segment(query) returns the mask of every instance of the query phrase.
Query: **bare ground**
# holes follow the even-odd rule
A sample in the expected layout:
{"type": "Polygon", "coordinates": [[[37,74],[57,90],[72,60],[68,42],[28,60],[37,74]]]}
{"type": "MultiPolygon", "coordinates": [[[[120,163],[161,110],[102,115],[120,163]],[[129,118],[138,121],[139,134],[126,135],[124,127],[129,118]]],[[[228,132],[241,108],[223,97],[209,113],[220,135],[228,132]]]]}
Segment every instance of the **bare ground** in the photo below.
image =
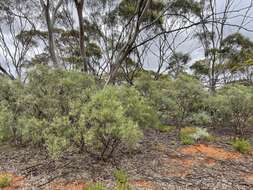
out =
{"type": "Polygon", "coordinates": [[[127,171],[130,177],[130,182],[135,189],[142,190],[243,190],[253,190],[253,154],[242,155],[232,150],[228,142],[229,138],[225,136],[219,137],[216,142],[187,146],[180,145],[175,133],[167,134],[163,134],[152,131],[148,131],[144,140],[136,150],[131,154],[125,154],[108,163],[96,160],[88,155],[84,154],[79,154],[74,151],[69,152],[56,161],[50,160],[45,152],[27,147],[17,148],[6,145],[0,146],[0,173],[10,173],[14,176],[11,186],[3,190],[21,189],[19,190],[35,190],[39,189],[46,190],[83,190],[88,183],[96,181],[103,181],[109,190],[113,189],[114,184],[113,171],[117,168],[123,169],[127,171]]]}

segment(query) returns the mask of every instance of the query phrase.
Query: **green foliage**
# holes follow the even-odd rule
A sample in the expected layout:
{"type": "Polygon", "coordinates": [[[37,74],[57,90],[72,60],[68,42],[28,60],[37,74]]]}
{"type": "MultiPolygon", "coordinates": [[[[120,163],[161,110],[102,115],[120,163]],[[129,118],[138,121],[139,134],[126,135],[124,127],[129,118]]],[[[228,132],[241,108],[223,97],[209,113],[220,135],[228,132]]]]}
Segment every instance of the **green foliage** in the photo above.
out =
{"type": "Polygon", "coordinates": [[[251,61],[253,49],[253,42],[248,38],[239,33],[235,33],[226,37],[222,42],[223,51],[224,55],[228,61],[225,63],[224,68],[232,74],[238,74],[238,76],[245,76],[246,80],[250,81],[251,76],[250,78],[251,73],[250,71],[252,68],[252,61],[251,61]]]}
{"type": "Polygon", "coordinates": [[[209,70],[211,69],[209,69],[207,61],[205,59],[203,60],[199,60],[194,63],[190,68],[194,71],[195,76],[198,76],[196,77],[201,78],[201,76],[208,76],[209,70]]]}
{"type": "Polygon", "coordinates": [[[194,139],[188,136],[180,136],[180,139],[183,145],[191,145],[195,144],[195,143],[194,139]]]}
{"type": "Polygon", "coordinates": [[[147,97],[157,112],[162,123],[165,124],[171,124],[179,126],[185,125],[189,124],[192,118],[193,114],[201,112],[204,107],[204,99],[208,96],[201,84],[198,80],[190,76],[184,75],[179,75],[176,80],[171,80],[168,78],[162,78],[158,80],[154,80],[151,76],[143,75],[138,79],[135,83],[136,88],[140,91],[143,96],[147,97]]]}
{"type": "Polygon", "coordinates": [[[40,119],[44,119],[48,121],[52,121],[52,119],[58,115],[67,115],[70,110],[70,105],[73,101],[77,101],[86,102],[89,98],[91,93],[94,89],[95,82],[93,78],[85,74],[77,72],[69,72],[61,70],[51,70],[46,67],[39,67],[39,68],[29,73],[29,77],[30,81],[26,88],[28,95],[26,98],[28,108],[27,113],[31,114],[40,119]]]}
{"type": "Polygon", "coordinates": [[[72,127],[71,129],[71,125],[70,121],[68,117],[55,117],[53,121],[49,125],[49,127],[44,129],[43,135],[45,140],[45,144],[47,149],[49,153],[53,158],[57,158],[57,156],[69,147],[68,145],[70,144],[70,140],[72,136],[71,134],[74,132],[75,133],[79,131],[75,130],[73,131],[72,127]]]}
{"type": "Polygon", "coordinates": [[[200,112],[198,113],[193,113],[190,119],[189,119],[191,123],[195,126],[207,126],[211,123],[211,119],[210,115],[206,112],[200,112]]]}
{"type": "Polygon", "coordinates": [[[160,124],[157,128],[158,131],[162,133],[169,133],[171,132],[176,128],[173,126],[161,125],[160,124]]]}
{"type": "Polygon", "coordinates": [[[42,133],[48,124],[45,120],[41,120],[36,118],[33,116],[30,117],[26,116],[22,116],[24,117],[20,117],[17,122],[17,126],[20,131],[20,134],[22,138],[23,143],[30,143],[33,145],[41,145],[43,142],[44,138],[43,133],[42,133]]]}
{"type": "Polygon", "coordinates": [[[9,186],[11,182],[12,178],[10,175],[6,174],[1,174],[0,177],[0,188],[4,188],[9,186]]]}
{"type": "Polygon", "coordinates": [[[209,133],[208,133],[206,129],[195,127],[184,127],[186,128],[182,128],[180,132],[180,139],[183,144],[193,144],[200,140],[209,140],[210,136],[211,137],[209,133]]]}
{"type": "Polygon", "coordinates": [[[105,159],[113,155],[120,145],[124,145],[127,147],[131,147],[135,145],[142,137],[142,132],[141,128],[150,127],[150,123],[153,123],[155,114],[153,113],[151,108],[148,107],[147,103],[139,94],[135,89],[131,88],[123,87],[109,86],[99,91],[92,97],[90,102],[83,108],[81,116],[80,124],[85,130],[85,142],[99,152],[100,156],[105,159]]]}
{"type": "Polygon", "coordinates": [[[19,137],[17,126],[17,120],[20,115],[22,115],[22,111],[24,110],[24,106],[22,103],[24,91],[23,87],[19,81],[13,81],[9,79],[4,78],[0,78],[0,109],[0,141],[3,140],[8,140],[13,139],[16,143],[19,137]]]}
{"type": "Polygon", "coordinates": [[[236,139],[236,140],[232,142],[232,145],[234,149],[242,153],[248,153],[251,149],[252,148],[250,142],[248,140],[242,139],[236,139]]]}
{"type": "Polygon", "coordinates": [[[180,131],[180,139],[182,143],[182,144],[189,145],[194,144],[195,142],[195,140],[190,136],[195,133],[196,133],[196,128],[192,127],[184,127],[186,128],[182,128],[180,131]]]}
{"type": "Polygon", "coordinates": [[[152,128],[164,133],[169,133],[174,127],[192,126],[197,127],[192,129],[183,128],[180,133],[180,138],[183,144],[192,144],[199,140],[207,140],[211,138],[206,130],[198,127],[214,126],[231,127],[238,133],[243,134],[248,127],[252,126],[253,120],[253,88],[239,85],[228,85],[218,90],[216,94],[209,95],[198,80],[188,75],[179,75],[176,79],[172,79],[167,76],[163,76],[157,79],[152,72],[139,71],[133,87],[121,85],[101,87],[94,78],[84,73],[64,71],[59,69],[50,69],[44,66],[39,66],[28,74],[27,82],[23,84],[19,81],[14,81],[0,77],[0,141],[11,141],[17,144],[23,144],[44,147],[52,158],[56,158],[65,151],[73,147],[88,151],[105,160],[115,155],[121,148],[129,152],[143,137],[143,129],[152,128]]]}
{"type": "Polygon", "coordinates": [[[204,106],[204,99],[207,95],[199,81],[189,76],[185,75],[180,75],[179,78],[174,81],[171,88],[172,88],[170,94],[174,103],[173,105],[172,103],[173,109],[171,113],[171,117],[175,119],[176,124],[179,126],[185,125],[187,124],[187,120],[193,116],[191,115],[200,112],[201,110],[204,106]]]}
{"type": "Polygon", "coordinates": [[[105,190],[105,188],[103,184],[98,182],[97,183],[88,185],[87,190],[105,190]]]}
{"type": "Polygon", "coordinates": [[[14,140],[19,143],[29,144],[41,146],[45,146],[51,156],[55,157],[65,150],[75,141],[79,141],[74,144],[77,144],[84,139],[78,139],[77,137],[80,133],[79,122],[79,118],[82,106],[89,100],[92,93],[99,87],[95,85],[95,80],[88,75],[77,72],[71,72],[60,70],[52,70],[44,66],[40,66],[28,73],[28,81],[25,85],[17,81],[13,81],[5,79],[1,79],[0,88],[1,86],[0,99],[0,141],[14,140]]]}
{"type": "Polygon", "coordinates": [[[213,125],[224,126],[230,126],[234,129],[236,133],[243,135],[246,128],[250,126],[250,122],[253,112],[253,92],[252,88],[239,85],[229,85],[218,91],[216,95],[210,97],[209,100],[208,107],[212,120],[213,125]]]}
{"type": "Polygon", "coordinates": [[[188,54],[184,54],[180,52],[175,52],[169,59],[168,66],[167,68],[170,75],[174,76],[176,79],[178,75],[184,73],[187,67],[187,64],[190,60],[190,56],[188,54]]]}
{"type": "MultiPolygon", "coordinates": [[[[155,24],[161,26],[163,22],[162,18],[158,19],[162,11],[165,6],[164,2],[161,0],[151,0],[149,4],[146,12],[144,13],[142,21],[145,23],[150,23],[156,21],[155,24]]],[[[117,12],[119,16],[125,19],[130,19],[132,15],[134,15],[136,11],[138,1],[132,0],[122,0],[117,9],[117,12]]]]}
{"type": "Polygon", "coordinates": [[[78,141],[76,144],[83,140],[76,137],[80,133],[79,122],[78,122],[81,110],[81,105],[85,104],[89,100],[91,95],[96,89],[95,82],[93,78],[85,74],[77,72],[70,72],[59,70],[51,70],[46,67],[39,67],[29,74],[29,82],[26,86],[26,97],[24,101],[26,105],[25,116],[22,118],[20,123],[23,130],[22,134],[26,140],[30,140],[27,137],[36,144],[42,142],[44,142],[50,154],[55,157],[70,145],[70,139],[78,141]],[[30,121],[30,124],[25,124],[25,121],[30,121]]]}
{"type": "Polygon", "coordinates": [[[160,119],[162,123],[166,123],[167,118],[169,114],[168,113],[173,109],[171,105],[172,104],[173,104],[172,100],[169,96],[169,90],[172,85],[171,86],[171,82],[172,81],[167,78],[166,79],[154,80],[152,76],[148,73],[141,73],[141,74],[137,79],[135,82],[135,86],[138,91],[142,94],[142,96],[146,97],[149,101],[158,114],[159,118],[160,119]]]}
{"type": "Polygon", "coordinates": [[[114,172],[114,176],[116,180],[116,190],[130,190],[132,189],[128,181],[128,176],[126,172],[122,170],[117,170],[114,172]]]}
{"type": "Polygon", "coordinates": [[[170,5],[170,9],[174,12],[178,13],[179,14],[183,14],[192,13],[196,15],[200,15],[201,11],[201,4],[198,2],[194,0],[173,0],[170,5]]]}
{"type": "Polygon", "coordinates": [[[0,142],[3,141],[11,140],[9,139],[11,138],[13,134],[12,133],[12,127],[14,124],[13,117],[14,119],[12,112],[11,112],[3,106],[0,105],[0,142]]]}

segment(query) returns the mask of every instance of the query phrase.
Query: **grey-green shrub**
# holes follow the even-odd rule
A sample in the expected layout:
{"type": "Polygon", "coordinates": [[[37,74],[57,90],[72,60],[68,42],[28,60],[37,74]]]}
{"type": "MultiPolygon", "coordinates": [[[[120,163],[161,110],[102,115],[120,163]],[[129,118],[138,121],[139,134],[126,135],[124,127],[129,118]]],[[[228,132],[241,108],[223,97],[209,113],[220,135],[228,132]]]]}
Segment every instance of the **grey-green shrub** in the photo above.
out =
{"type": "Polygon", "coordinates": [[[250,121],[253,114],[253,88],[240,85],[228,85],[218,91],[215,95],[210,97],[209,100],[208,107],[212,122],[213,126],[228,127],[232,127],[237,134],[243,135],[247,127],[250,127],[250,121]]]}
{"type": "Polygon", "coordinates": [[[0,174],[0,188],[4,188],[10,186],[12,180],[12,176],[8,174],[0,174]]]}
{"type": "Polygon", "coordinates": [[[9,141],[7,140],[12,140],[17,144],[20,138],[20,132],[18,128],[17,127],[17,122],[18,118],[22,115],[25,108],[24,103],[23,105],[24,92],[24,88],[20,81],[15,81],[1,77],[0,78],[0,115],[1,119],[0,124],[0,141],[2,140],[9,141]]]}
{"type": "Polygon", "coordinates": [[[245,139],[237,139],[233,141],[232,144],[233,148],[238,151],[242,153],[248,153],[251,149],[252,147],[249,141],[245,139]]]}
{"type": "Polygon", "coordinates": [[[85,143],[102,158],[106,159],[113,155],[118,149],[121,144],[127,148],[132,147],[142,139],[143,134],[142,129],[151,126],[150,123],[153,123],[153,127],[158,123],[156,115],[146,101],[139,94],[134,88],[114,86],[108,86],[99,91],[92,97],[90,102],[85,105],[81,114],[80,125],[84,130],[84,135],[85,143]]]}
{"type": "Polygon", "coordinates": [[[114,172],[114,176],[116,180],[116,189],[114,190],[130,190],[132,189],[129,183],[128,174],[123,170],[117,170],[114,172]]]}
{"type": "Polygon", "coordinates": [[[204,89],[201,83],[196,79],[190,76],[186,75],[180,75],[176,80],[172,80],[168,78],[164,78],[157,80],[155,80],[151,77],[145,75],[139,78],[135,83],[136,88],[140,91],[142,95],[148,98],[157,112],[162,123],[167,124],[181,126],[187,125],[191,123],[192,118],[195,114],[202,113],[204,108],[204,99],[208,97],[208,93],[204,89]]]}
{"type": "Polygon", "coordinates": [[[99,182],[92,184],[90,184],[88,185],[87,190],[105,190],[105,188],[103,184],[99,182]]]}
{"type": "Polygon", "coordinates": [[[180,75],[173,83],[173,87],[171,92],[171,96],[172,96],[174,101],[175,101],[176,106],[174,106],[173,116],[177,119],[176,120],[178,126],[182,126],[188,124],[187,121],[191,118],[193,114],[201,112],[201,111],[204,106],[204,101],[203,101],[207,96],[207,94],[204,89],[201,83],[196,79],[186,75],[180,75]]]}
{"type": "Polygon", "coordinates": [[[180,130],[180,139],[182,143],[187,145],[189,144],[193,144],[200,140],[207,140],[212,136],[208,133],[207,129],[203,128],[195,127],[185,127],[180,130]]]}

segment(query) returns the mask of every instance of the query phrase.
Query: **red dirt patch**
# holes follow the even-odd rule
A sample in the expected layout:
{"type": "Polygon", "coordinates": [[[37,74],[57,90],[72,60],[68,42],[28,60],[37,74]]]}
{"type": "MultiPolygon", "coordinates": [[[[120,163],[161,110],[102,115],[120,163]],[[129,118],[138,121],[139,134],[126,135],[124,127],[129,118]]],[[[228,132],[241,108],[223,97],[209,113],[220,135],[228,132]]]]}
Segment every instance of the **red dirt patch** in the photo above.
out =
{"type": "Polygon", "coordinates": [[[212,158],[218,160],[224,160],[239,159],[241,156],[241,154],[234,152],[230,152],[225,150],[221,148],[217,148],[212,146],[202,145],[204,144],[198,144],[200,145],[187,146],[189,147],[181,148],[179,151],[184,154],[189,155],[195,155],[199,153],[205,156],[205,157],[212,158]]]}
{"type": "Polygon", "coordinates": [[[253,184],[253,174],[244,174],[243,177],[244,181],[250,184],[253,184]]]}
{"type": "Polygon", "coordinates": [[[13,174],[9,173],[3,173],[11,176],[11,182],[10,186],[3,188],[3,190],[7,190],[20,189],[24,187],[25,183],[25,181],[23,177],[17,176],[13,174]]]}
{"type": "Polygon", "coordinates": [[[215,160],[210,158],[206,158],[203,163],[205,165],[209,167],[212,167],[216,165],[216,161],[215,160]]]}
{"type": "Polygon", "coordinates": [[[154,182],[146,180],[138,179],[140,180],[132,180],[131,183],[132,184],[139,189],[148,190],[161,190],[161,189],[158,185],[154,184],[154,182]]]}
{"type": "Polygon", "coordinates": [[[57,182],[52,184],[48,187],[43,190],[85,190],[85,184],[81,181],[76,181],[74,182],[67,183],[65,182],[57,182]]]}

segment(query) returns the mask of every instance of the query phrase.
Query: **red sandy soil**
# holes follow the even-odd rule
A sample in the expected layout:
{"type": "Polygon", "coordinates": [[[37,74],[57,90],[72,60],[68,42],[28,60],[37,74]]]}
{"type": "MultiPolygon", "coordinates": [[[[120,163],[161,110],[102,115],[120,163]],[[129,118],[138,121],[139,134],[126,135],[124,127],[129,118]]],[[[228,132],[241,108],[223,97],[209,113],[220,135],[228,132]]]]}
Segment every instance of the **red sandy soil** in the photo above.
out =
{"type": "Polygon", "coordinates": [[[177,150],[182,154],[187,156],[188,157],[172,156],[167,156],[162,158],[162,163],[166,169],[163,174],[163,175],[168,176],[185,177],[186,175],[190,174],[194,166],[204,165],[206,167],[213,167],[217,164],[217,160],[230,160],[239,159],[241,158],[241,154],[239,153],[227,151],[221,148],[218,148],[211,146],[200,144],[196,145],[195,145],[184,147],[177,150]],[[198,156],[201,154],[201,157],[198,156]]]}
{"type": "Polygon", "coordinates": [[[241,154],[240,153],[227,151],[221,148],[218,148],[211,146],[200,144],[196,145],[186,147],[179,149],[180,152],[186,155],[195,155],[199,153],[199,154],[203,155],[208,158],[212,158],[218,160],[226,160],[239,159],[241,158],[241,154]]]}

